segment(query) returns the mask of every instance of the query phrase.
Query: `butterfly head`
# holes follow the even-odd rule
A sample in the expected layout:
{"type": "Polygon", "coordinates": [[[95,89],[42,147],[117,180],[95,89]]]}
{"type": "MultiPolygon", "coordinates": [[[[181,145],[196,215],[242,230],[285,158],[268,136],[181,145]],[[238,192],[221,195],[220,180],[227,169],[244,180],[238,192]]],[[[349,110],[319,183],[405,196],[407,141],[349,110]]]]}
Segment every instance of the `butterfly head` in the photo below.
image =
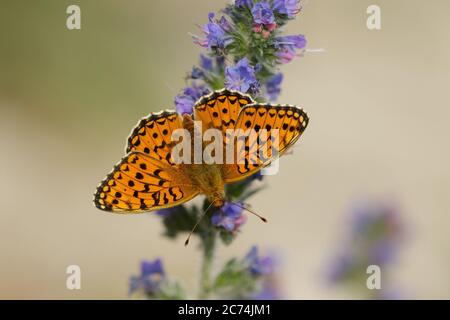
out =
{"type": "Polygon", "coordinates": [[[213,194],[211,198],[212,206],[216,207],[214,208],[219,208],[223,207],[226,201],[225,198],[225,194],[223,193],[217,192],[213,194]]]}

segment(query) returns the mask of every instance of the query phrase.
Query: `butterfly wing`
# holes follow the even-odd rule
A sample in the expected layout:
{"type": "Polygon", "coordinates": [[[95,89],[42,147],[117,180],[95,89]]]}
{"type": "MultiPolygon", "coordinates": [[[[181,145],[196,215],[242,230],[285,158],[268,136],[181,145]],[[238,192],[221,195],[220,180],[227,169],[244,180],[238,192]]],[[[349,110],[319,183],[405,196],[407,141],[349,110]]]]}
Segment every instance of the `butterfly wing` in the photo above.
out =
{"type": "Polygon", "coordinates": [[[259,133],[261,129],[267,129],[267,134],[266,139],[262,139],[257,143],[253,143],[248,140],[240,145],[236,143],[236,154],[242,154],[244,161],[224,165],[223,175],[225,183],[238,181],[257,172],[272,161],[276,151],[279,157],[291,146],[297,141],[307,126],[309,119],[306,113],[298,107],[285,105],[276,106],[263,104],[251,104],[243,107],[239,114],[235,129],[242,129],[245,133],[248,129],[252,129],[259,133]],[[273,140],[278,142],[278,147],[272,144],[273,140]]]}
{"type": "Polygon", "coordinates": [[[189,183],[190,182],[179,168],[165,163],[139,151],[131,151],[128,155],[123,158],[114,168],[112,172],[101,182],[97,189],[94,199],[94,203],[96,207],[102,210],[125,213],[137,213],[171,207],[181,204],[195,197],[199,192],[197,188],[189,183]]]}
{"type": "Polygon", "coordinates": [[[250,104],[254,102],[250,96],[234,91],[225,89],[218,91],[216,91],[200,99],[194,107],[194,120],[201,120],[204,129],[215,128],[221,130],[224,134],[227,129],[232,129],[235,127],[239,112],[243,106],[250,104]]]}
{"type": "Polygon", "coordinates": [[[171,139],[172,134],[175,130],[183,128],[182,118],[176,111],[170,110],[166,110],[159,113],[152,113],[147,117],[143,118],[133,130],[128,140],[126,151],[128,153],[132,151],[139,151],[149,155],[150,157],[161,161],[166,164],[173,165],[173,161],[171,158],[171,151],[174,145],[171,139]]]}

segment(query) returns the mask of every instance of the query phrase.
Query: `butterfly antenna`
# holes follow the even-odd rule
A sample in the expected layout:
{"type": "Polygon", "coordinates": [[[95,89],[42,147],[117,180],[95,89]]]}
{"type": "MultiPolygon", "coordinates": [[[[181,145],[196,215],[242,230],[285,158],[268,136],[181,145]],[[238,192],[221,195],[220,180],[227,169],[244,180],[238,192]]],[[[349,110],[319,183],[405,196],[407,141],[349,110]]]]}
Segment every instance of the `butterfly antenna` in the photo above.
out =
{"type": "Polygon", "coordinates": [[[185,242],[185,246],[187,246],[189,243],[191,235],[193,234],[199,224],[205,216],[209,210],[212,206],[214,202],[211,202],[204,212],[202,214],[190,232],[185,242]]]}
{"type": "Polygon", "coordinates": [[[238,203],[230,201],[229,202],[247,211],[256,216],[264,222],[266,223],[268,222],[266,218],[258,214],[252,210],[247,207],[243,206],[238,203]]]}

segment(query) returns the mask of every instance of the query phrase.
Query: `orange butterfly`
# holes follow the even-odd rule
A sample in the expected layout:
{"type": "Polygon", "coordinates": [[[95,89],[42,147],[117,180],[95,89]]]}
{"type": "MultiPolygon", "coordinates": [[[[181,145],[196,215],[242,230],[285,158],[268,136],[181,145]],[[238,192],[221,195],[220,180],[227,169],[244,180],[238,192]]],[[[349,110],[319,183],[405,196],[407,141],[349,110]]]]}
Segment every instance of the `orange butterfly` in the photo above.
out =
{"type": "MultiPolygon", "coordinates": [[[[225,202],[224,186],[229,183],[236,182],[256,173],[271,162],[271,150],[268,158],[260,157],[260,146],[250,145],[247,141],[240,150],[245,154],[245,162],[218,164],[194,164],[177,163],[173,160],[172,153],[176,143],[172,140],[172,133],[178,129],[184,129],[194,134],[194,120],[201,121],[203,131],[213,127],[223,133],[224,143],[230,143],[230,137],[226,134],[229,129],[256,130],[266,129],[269,133],[275,129],[278,134],[278,155],[282,154],[299,139],[308,124],[308,116],[298,107],[286,105],[273,105],[256,103],[250,96],[234,91],[223,89],[203,97],[195,104],[192,115],[187,114],[181,115],[174,111],[167,110],[159,113],[153,113],[141,120],[128,139],[127,154],[113,169],[99,185],[95,194],[94,201],[95,206],[102,210],[120,213],[138,213],[172,207],[187,202],[199,194],[205,194],[214,207],[222,207],[225,202]]],[[[265,143],[270,144],[270,138],[265,143]]]]}

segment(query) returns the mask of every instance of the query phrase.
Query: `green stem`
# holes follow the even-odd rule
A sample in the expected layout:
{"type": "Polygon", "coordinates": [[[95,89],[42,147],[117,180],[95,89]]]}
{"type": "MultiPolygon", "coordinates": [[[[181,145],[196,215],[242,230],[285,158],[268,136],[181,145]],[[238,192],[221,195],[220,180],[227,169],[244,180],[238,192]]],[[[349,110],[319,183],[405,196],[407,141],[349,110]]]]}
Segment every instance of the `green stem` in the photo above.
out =
{"type": "Polygon", "coordinates": [[[200,286],[199,299],[208,299],[210,293],[212,288],[211,278],[214,253],[216,238],[216,234],[215,230],[208,230],[202,237],[203,254],[203,258],[201,272],[201,281],[200,286]]]}

